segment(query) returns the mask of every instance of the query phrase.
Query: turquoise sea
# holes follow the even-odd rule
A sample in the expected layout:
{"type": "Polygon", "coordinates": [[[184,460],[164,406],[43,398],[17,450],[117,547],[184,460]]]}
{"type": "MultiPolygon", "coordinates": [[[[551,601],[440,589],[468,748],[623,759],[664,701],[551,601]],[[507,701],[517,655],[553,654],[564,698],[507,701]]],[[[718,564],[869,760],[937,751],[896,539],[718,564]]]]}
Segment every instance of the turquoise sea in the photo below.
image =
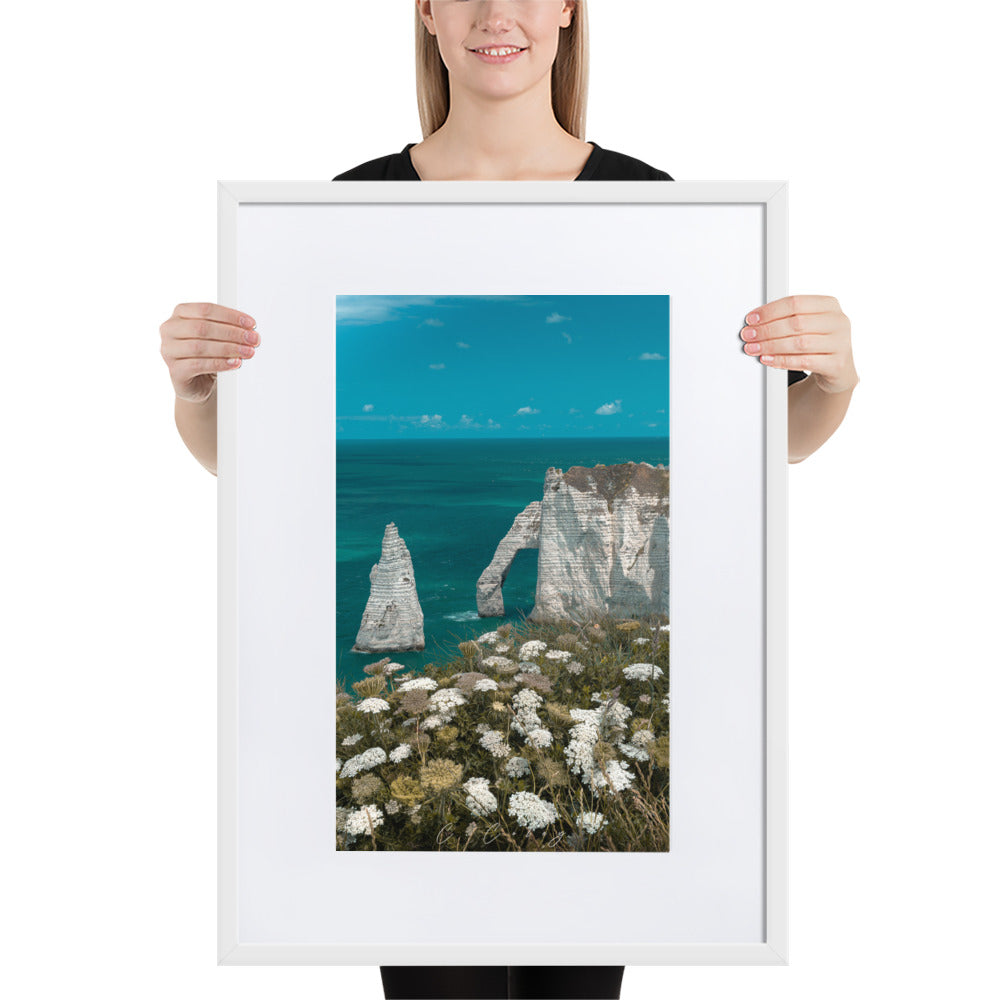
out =
{"type": "MultiPolygon", "coordinates": [[[[380,654],[358,654],[351,651],[368,597],[370,569],[379,559],[385,525],[394,521],[412,556],[417,592],[424,615],[425,651],[391,654],[394,660],[414,669],[455,655],[457,642],[494,628],[505,619],[479,618],[476,608],[476,583],[519,511],[541,497],[546,469],[640,461],[669,465],[669,438],[604,439],[342,440],[337,442],[336,467],[336,625],[337,677],[347,686],[365,676],[361,667],[380,658],[380,654]]],[[[530,612],[534,602],[537,550],[518,553],[504,586],[506,620],[516,621],[530,612]]]]}

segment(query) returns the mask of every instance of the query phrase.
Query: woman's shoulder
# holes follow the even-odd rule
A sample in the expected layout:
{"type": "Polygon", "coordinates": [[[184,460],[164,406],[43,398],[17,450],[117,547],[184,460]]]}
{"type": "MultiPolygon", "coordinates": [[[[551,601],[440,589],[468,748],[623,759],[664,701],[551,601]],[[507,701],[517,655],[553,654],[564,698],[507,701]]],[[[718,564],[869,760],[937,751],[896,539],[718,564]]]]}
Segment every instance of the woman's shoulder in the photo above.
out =
{"type": "Polygon", "coordinates": [[[401,151],[368,160],[333,177],[332,180],[419,180],[410,160],[408,150],[415,143],[408,143],[401,151]]]}
{"type": "Polygon", "coordinates": [[[621,152],[603,147],[591,140],[595,148],[588,164],[577,180],[664,180],[669,181],[674,180],[666,171],[659,169],[640,159],[621,152]]]}

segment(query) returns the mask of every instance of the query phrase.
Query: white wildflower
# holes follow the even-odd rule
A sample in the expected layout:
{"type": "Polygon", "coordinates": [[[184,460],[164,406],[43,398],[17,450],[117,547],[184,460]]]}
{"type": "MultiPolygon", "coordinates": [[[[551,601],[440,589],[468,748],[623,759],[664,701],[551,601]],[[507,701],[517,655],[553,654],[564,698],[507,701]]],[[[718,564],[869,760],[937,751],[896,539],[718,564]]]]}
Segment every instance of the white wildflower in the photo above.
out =
{"type": "Polygon", "coordinates": [[[431,691],[437,690],[438,684],[433,678],[425,677],[417,677],[410,680],[407,680],[400,684],[398,690],[403,692],[411,690],[421,689],[431,691]]]}
{"type": "Polygon", "coordinates": [[[475,777],[466,781],[462,786],[468,793],[466,800],[466,805],[475,816],[484,817],[498,809],[498,803],[496,797],[489,789],[489,783],[486,778],[475,777]]]}
{"type": "Polygon", "coordinates": [[[445,717],[439,714],[435,714],[427,717],[422,724],[422,728],[426,730],[432,730],[439,727],[445,723],[445,717]]]}
{"type": "Polygon", "coordinates": [[[661,700],[663,705],[667,706],[668,715],[670,710],[670,698],[669,694],[661,700]]]}
{"type": "Polygon", "coordinates": [[[543,703],[543,698],[535,691],[529,688],[523,688],[516,693],[511,700],[516,710],[526,710],[536,708],[543,703]]]}
{"type": "Polygon", "coordinates": [[[395,662],[391,662],[382,668],[384,674],[392,674],[405,669],[405,665],[395,662]]]}
{"type": "Polygon", "coordinates": [[[375,697],[369,697],[360,702],[357,707],[358,711],[365,713],[379,713],[390,709],[390,704],[383,699],[375,697]]]}
{"type": "Polygon", "coordinates": [[[482,660],[482,665],[487,668],[505,670],[513,670],[515,666],[515,662],[506,657],[497,655],[492,655],[482,660]]]}
{"type": "Polygon", "coordinates": [[[385,808],[386,814],[390,815],[394,815],[398,813],[401,807],[400,803],[395,799],[389,799],[385,808]]]}
{"type": "Polygon", "coordinates": [[[577,822],[583,831],[589,834],[594,834],[600,831],[604,827],[608,825],[608,820],[604,818],[603,814],[599,812],[584,812],[577,817],[577,822]]]}
{"type": "Polygon", "coordinates": [[[655,740],[655,735],[651,729],[638,729],[633,733],[631,742],[638,747],[644,747],[649,743],[655,740]]]}
{"type": "Polygon", "coordinates": [[[649,761],[649,755],[647,751],[628,742],[621,742],[617,748],[631,758],[642,761],[649,761]]]}
{"type": "Polygon", "coordinates": [[[550,650],[545,653],[545,658],[552,661],[565,662],[572,660],[573,653],[561,650],[550,650]]]}
{"type": "Polygon", "coordinates": [[[380,747],[373,747],[347,760],[341,768],[340,776],[344,778],[352,778],[362,771],[368,770],[387,761],[387,753],[380,747]]]}
{"type": "Polygon", "coordinates": [[[632,680],[654,680],[658,679],[662,676],[663,672],[661,668],[651,663],[636,663],[623,668],[623,672],[627,679],[632,680]]]}
{"type": "Polygon", "coordinates": [[[498,690],[498,686],[497,682],[490,678],[482,678],[476,682],[473,688],[474,692],[485,692],[498,690]]]}
{"type": "Polygon", "coordinates": [[[559,817],[556,808],[550,803],[543,800],[534,793],[526,792],[515,792],[508,801],[508,810],[521,826],[527,829],[536,830],[556,821],[559,817]]]}
{"type": "Polygon", "coordinates": [[[498,632],[494,631],[490,631],[478,637],[477,641],[481,643],[492,644],[497,642],[500,638],[498,632]]]}
{"type": "Polygon", "coordinates": [[[642,645],[649,644],[651,640],[645,637],[640,637],[633,639],[633,645],[642,645]]]}
{"type": "Polygon", "coordinates": [[[655,629],[660,632],[670,632],[670,624],[665,624],[667,625],[654,626],[655,629]]]}
{"type": "Polygon", "coordinates": [[[521,662],[517,664],[523,673],[528,674],[541,674],[541,669],[539,665],[529,662],[521,662]]]}
{"type": "Polygon", "coordinates": [[[362,738],[362,734],[358,733],[345,737],[342,741],[342,746],[350,746],[355,744],[362,738]]]}
{"type": "Polygon", "coordinates": [[[530,659],[539,656],[548,648],[545,642],[538,640],[531,640],[521,645],[518,655],[520,659],[530,659]]]}
{"type": "Polygon", "coordinates": [[[514,756],[509,759],[506,766],[506,772],[508,776],[516,778],[530,774],[530,764],[524,757],[514,756]]]}
{"type": "Polygon", "coordinates": [[[430,703],[437,712],[445,712],[467,703],[466,697],[459,691],[453,688],[444,688],[435,692],[430,698],[430,703]]]}
{"type": "Polygon", "coordinates": [[[584,665],[576,661],[571,661],[566,668],[568,672],[574,675],[578,675],[584,670],[584,665]]]}
{"type": "Polygon", "coordinates": [[[339,772],[342,765],[342,762],[340,758],[335,758],[335,774],[339,772]]]}
{"type": "Polygon", "coordinates": [[[551,731],[544,728],[537,728],[527,733],[526,739],[529,744],[537,748],[542,748],[551,746],[553,738],[551,731]]]}
{"type": "Polygon", "coordinates": [[[367,805],[352,811],[347,817],[344,823],[345,832],[356,835],[370,834],[372,828],[376,828],[384,822],[384,816],[381,809],[374,805],[367,805]]]}
{"type": "Polygon", "coordinates": [[[595,717],[598,723],[606,729],[618,729],[624,727],[627,723],[628,718],[632,715],[632,710],[619,701],[611,703],[611,699],[601,695],[596,695],[591,698],[600,704],[600,708],[592,710],[597,713],[595,717]]]}
{"type": "Polygon", "coordinates": [[[480,739],[479,743],[495,757],[500,758],[506,757],[511,751],[510,746],[505,742],[503,733],[495,730],[491,730],[484,733],[480,739]]]}
{"type": "Polygon", "coordinates": [[[511,728],[520,735],[525,736],[531,731],[543,727],[542,721],[537,714],[536,709],[544,700],[537,692],[529,688],[523,688],[513,696],[512,701],[515,711],[515,715],[511,722],[511,728]]]}
{"type": "Polygon", "coordinates": [[[497,653],[504,653],[509,652],[512,648],[512,644],[505,642],[503,643],[497,643],[494,647],[497,653]]]}
{"type": "Polygon", "coordinates": [[[392,763],[399,763],[411,756],[413,749],[411,744],[405,743],[398,746],[389,753],[389,758],[392,763]]]}
{"type": "Polygon", "coordinates": [[[603,769],[596,767],[592,770],[589,776],[589,783],[593,789],[606,788],[610,780],[611,787],[616,791],[622,791],[630,786],[635,777],[628,769],[628,765],[616,760],[612,760],[605,763],[603,769]]]}

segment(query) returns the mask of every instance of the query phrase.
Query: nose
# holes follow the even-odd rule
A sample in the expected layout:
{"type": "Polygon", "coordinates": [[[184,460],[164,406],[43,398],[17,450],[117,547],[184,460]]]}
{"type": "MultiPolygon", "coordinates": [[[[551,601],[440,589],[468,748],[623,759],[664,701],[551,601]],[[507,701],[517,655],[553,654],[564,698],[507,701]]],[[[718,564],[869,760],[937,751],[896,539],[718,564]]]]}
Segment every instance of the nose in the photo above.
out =
{"type": "Polygon", "coordinates": [[[514,5],[510,0],[483,0],[478,4],[477,19],[478,25],[487,31],[495,31],[505,29],[510,26],[512,19],[512,9],[514,5]]]}

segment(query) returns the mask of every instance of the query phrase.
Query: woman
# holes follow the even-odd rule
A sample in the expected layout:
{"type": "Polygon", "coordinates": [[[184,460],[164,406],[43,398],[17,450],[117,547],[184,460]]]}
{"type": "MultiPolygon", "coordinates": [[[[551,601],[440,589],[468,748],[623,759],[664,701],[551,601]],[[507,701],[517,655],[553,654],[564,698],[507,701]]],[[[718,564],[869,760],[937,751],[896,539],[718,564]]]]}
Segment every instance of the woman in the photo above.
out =
{"type": "MultiPolygon", "coordinates": [[[[423,141],[341,173],[334,180],[671,180],[669,175],[639,160],[584,140],[589,52],[585,0],[415,0],[417,86],[423,141]]],[[[752,302],[741,334],[746,355],[789,373],[789,460],[799,462],[826,441],[842,420],[858,380],[852,358],[849,321],[832,297],[807,295],[784,298],[761,306],[752,302]]],[[[239,367],[261,343],[252,317],[217,304],[181,304],[161,327],[162,349],[176,391],[175,420],[188,449],[213,473],[216,466],[216,372],[239,367]]],[[[381,971],[386,998],[511,997],[618,998],[624,967],[384,966],[381,971]]]]}

